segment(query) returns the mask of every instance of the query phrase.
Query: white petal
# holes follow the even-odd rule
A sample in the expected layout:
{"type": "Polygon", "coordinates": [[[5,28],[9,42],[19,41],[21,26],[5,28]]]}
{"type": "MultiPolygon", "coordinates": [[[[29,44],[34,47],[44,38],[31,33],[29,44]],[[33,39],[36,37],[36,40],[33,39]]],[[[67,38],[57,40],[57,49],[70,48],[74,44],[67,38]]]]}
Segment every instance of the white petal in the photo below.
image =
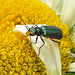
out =
{"type": "Polygon", "coordinates": [[[13,29],[14,32],[17,31],[21,32],[24,36],[27,31],[26,27],[24,26],[26,25],[17,25],[16,24],[15,29],[13,29]]]}
{"type": "Polygon", "coordinates": [[[67,24],[68,24],[69,29],[73,27],[75,24],[75,0],[64,0],[64,1],[61,14],[61,20],[67,24]]]}
{"type": "Polygon", "coordinates": [[[71,69],[69,70],[67,71],[69,72],[75,72],[75,69],[71,69]]]}
{"type": "MultiPolygon", "coordinates": [[[[50,40],[50,39],[43,37],[44,41],[45,41],[45,45],[41,48],[39,58],[40,56],[40,58],[45,65],[46,66],[47,74],[48,75],[61,75],[61,64],[60,57],[59,50],[56,43],[55,43],[51,41],[50,40]]],[[[39,36],[37,43],[36,44],[32,44],[32,45],[34,49],[37,54],[39,53],[39,48],[42,44],[42,40],[41,42],[40,38],[39,36]]],[[[37,36],[33,36],[32,39],[32,41],[35,41],[35,37],[37,36]]]]}
{"type": "Polygon", "coordinates": [[[72,32],[72,39],[75,45],[75,32],[72,32]]]}
{"type": "Polygon", "coordinates": [[[54,9],[56,11],[57,15],[60,15],[62,22],[66,22],[64,23],[68,24],[68,27],[71,28],[75,25],[75,0],[40,0],[50,6],[50,8],[54,9]]]}
{"type": "Polygon", "coordinates": [[[60,15],[62,9],[63,1],[65,0],[39,0],[46,4],[50,6],[50,8],[54,9],[56,11],[57,15],[60,15]]]}
{"type": "Polygon", "coordinates": [[[71,72],[75,72],[75,62],[71,63],[68,69],[70,69],[67,71],[71,72]]]}
{"type": "MultiPolygon", "coordinates": [[[[39,56],[42,61],[45,64],[46,67],[46,70],[47,70],[47,75],[61,75],[61,61],[60,61],[60,53],[59,53],[59,49],[58,49],[57,44],[50,40],[51,39],[45,38],[44,36],[43,38],[45,42],[45,45],[41,48],[41,50],[40,50],[40,55],[39,56]]],[[[43,44],[42,41],[40,40],[40,37],[38,38],[38,40],[36,44],[34,44],[32,43],[32,45],[36,53],[38,54],[39,53],[39,47],[43,44]]],[[[17,29],[20,29],[20,30],[17,30],[23,33],[26,33],[26,31],[25,32],[21,31],[21,30],[27,30],[24,27],[22,27],[23,29],[21,29],[21,25],[20,28],[17,29]]],[[[33,41],[34,42],[36,38],[36,36],[34,36],[31,38],[31,41],[33,41]]],[[[41,25],[38,25],[38,26],[41,26],[41,25]]],[[[30,37],[28,37],[30,39],[30,37]]],[[[29,25],[28,25],[29,28],[29,25]]],[[[23,25],[22,25],[23,26],[23,25]]],[[[32,26],[32,25],[31,25],[32,26]]],[[[15,29],[14,29],[15,30],[15,29]]]]}

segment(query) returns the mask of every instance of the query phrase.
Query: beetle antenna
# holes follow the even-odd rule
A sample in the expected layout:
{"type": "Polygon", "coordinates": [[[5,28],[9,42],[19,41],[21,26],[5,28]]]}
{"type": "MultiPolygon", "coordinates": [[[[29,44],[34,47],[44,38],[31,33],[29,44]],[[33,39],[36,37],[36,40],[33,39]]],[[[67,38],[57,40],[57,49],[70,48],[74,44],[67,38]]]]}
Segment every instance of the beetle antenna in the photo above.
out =
{"type": "Polygon", "coordinates": [[[40,50],[44,45],[45,43],[41,35],[40,38],[41,39],[43,43],[40,47],[39,50],[39,52],[38,57],[40,54],[40,50]]]}
{"type": "Polygon", "coordinates": [[[20,18],[23,22],[24,23],[27,30],[29,30],[29,28],[25,23],[21,17],[20,15],[20,18]]]}

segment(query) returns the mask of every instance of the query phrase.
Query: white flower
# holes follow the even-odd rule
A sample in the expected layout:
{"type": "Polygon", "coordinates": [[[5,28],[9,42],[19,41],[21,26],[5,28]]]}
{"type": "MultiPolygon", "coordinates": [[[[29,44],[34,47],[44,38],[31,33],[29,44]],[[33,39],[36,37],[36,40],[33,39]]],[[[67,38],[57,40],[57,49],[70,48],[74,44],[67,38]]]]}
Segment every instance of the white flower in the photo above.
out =
{"type": "MultiPolygon", "coordinates": [[[[47,74],[48,75],[61,75],[61,66],[60,55],[58,47],[56,43],[52,41],[48,38],[43,37],[44,41],[45,41],[45,45],[41,48],[39,57],[45,65],[46,66],[47,74]]],[[[18,31],[25,35],[25,34],[27,31],[25,25],[16,25],[15,29],[12,31],[18,31]]],[[[43,44],[41,40],[40,41],[40,37],[39,36],[37,43],[36,44],[32,43],[32,45],[34,49],[38,56],[39,51],[39,47],[43,44]]],[[[36,36],[33,36],[31,39],[32,42],[34,42],[36,38],[36,36]]],[[[28,25],[28,27],[34,26],[32,25],[28,25]]],[[[41,25],[42,24],[38,25],[40,28],[41,25]]],[[[30,40],[30,37],[27,38],[30,40]]]]}

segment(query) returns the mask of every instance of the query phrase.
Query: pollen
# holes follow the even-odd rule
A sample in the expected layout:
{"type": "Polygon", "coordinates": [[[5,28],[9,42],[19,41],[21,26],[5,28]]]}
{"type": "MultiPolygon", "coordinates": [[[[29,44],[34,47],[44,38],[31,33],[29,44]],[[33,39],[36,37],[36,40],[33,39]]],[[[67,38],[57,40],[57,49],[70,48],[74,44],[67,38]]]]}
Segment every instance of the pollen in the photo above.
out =
{"type": "MultiPolygon", "coordinates": [[[[63,38],[59,40],[56,40],[60,42],[60,44],[58,44],[58,45],[60,52],[61,58],[62,70],[62,74],[64,75],[64,74],[67,70],[68,69],[68,65],[70,65],[72,61],[72,57],[70,53],[70,50],[74,47],[74,43],[72,41],[70,36],[69,35],[69,31],[68,26],[64,23],[62,23],[60,17],[56,15],[56,12],[54,10],[50,9],[51,8],[47,5],[38,0],[0,0],[0,71],[1,75],[46,75],[46,68],[44,64],[42,62],[38,57],[30,43],[30,41],[25,36],[18,32],[13,32],[13,30],[15,27],[15,25],[19,24],[24,25],[24,24],[20,18],[21,17],[25,23],[26,24],[45,24],[49,26],[55,26],[61,29],[63,34],[63,38]]],[[[27,32],[26,35],[29,36],[30,34],[30,32],[27,32]]]]}

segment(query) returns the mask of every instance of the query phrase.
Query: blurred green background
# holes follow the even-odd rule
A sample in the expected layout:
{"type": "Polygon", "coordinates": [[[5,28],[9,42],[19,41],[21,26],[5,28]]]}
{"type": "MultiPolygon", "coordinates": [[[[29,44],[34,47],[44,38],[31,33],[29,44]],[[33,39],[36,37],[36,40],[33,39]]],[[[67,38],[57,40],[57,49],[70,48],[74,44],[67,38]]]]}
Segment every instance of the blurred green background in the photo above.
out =
{"type": "Polygon", "coordinates": [[[75,73],[66,73],[66,75],[75,75],[75,73]]]}

